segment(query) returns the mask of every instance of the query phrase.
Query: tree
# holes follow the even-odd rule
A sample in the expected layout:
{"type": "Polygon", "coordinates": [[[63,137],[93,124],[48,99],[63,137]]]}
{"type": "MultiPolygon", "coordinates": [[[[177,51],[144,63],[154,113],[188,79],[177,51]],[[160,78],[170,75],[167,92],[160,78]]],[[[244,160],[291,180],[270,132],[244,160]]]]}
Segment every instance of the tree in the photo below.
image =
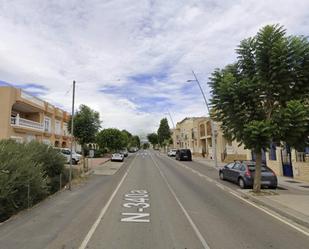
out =
{"type": "Polygon", "coordinates": [[[121,131],[123,135],[124,143],[123,142],[124,146],[122,147],[126,148],[130,147],[131,142],[132,138],[133,137],[131,133],[125,130],[123,130],[121,131]]]}
{"type": "Polygon", "coordinates": [[[212,89],[212,97],[213,117],[220,122],[225,134],[242,143],[256,154],[256,167],[253,191],[259,192],[261,184],[261,172],[262,150],[266,150],[272,142],[277,144],[284,143],[296,148],[308,145],[309,126],[308,122],[309,118],[308,104],[309,88],[309,43],[305,37],[287,36],[283,27],[276,25],[268,25],[261,29],[256,36],[243,40],[237,48],[237,62],[220,70],[215,70],[210,79],[210,85],[212,89]]]}
{"type": "Polygon", "coordinates": [[[136,135],[132,137],[131,144],[132,147],[136,147],[140,148],[141,146],[141,144],[140,139],[138,135],[136,135]]]}
{"type": "Polygon", "coordinates": [[[143,143],[143,149],[145,150],[149,148],[150,147],[149,143],[145,142],[147,143],[143,143]]]}
{"type": "Polygon", "coordinates": [[[99,132],[96,137],[96,141],[101,148],[107,148],[111,151],[116,151],[121,149],[125,147],[126,145],[126,138],[127,138],[125,134],[119,130],[115,128],[107,128],[109,129],[105,129],[99,132]]]}
{"type": "Polygon", "coordinates": [[[147,138],[148,140],[152,145],[154,148],[158,143],[158,137],[157,133],[151,133],[147,135],[147,138]]]}
{"type": "Polygon", "coordinates": [[[163,146],[165,140],[169,140],[171,138],[171,134],[170,129],[169,127],[167,118],[162,118],[164,119],[161,119],[159,128],[157,132],[158,136],[158,141],[161,147],[163,146]]]}
{"type": "MultiPolygon", "coordinates": [[[[85,105],[81,105],[78,110],[74,116],[74,133],[73,135],[77,141],[78,141],[82,148],[82,154],[84,159],[85,155],[85,147],[87,143],[93,143],[95,140],[96,135],[99,130],[101,126],[100,116],[98,112],[93,110],[89,107],[85,105]]],[[[70,118],[68,129],[71,134],[71,127],[72,117],[70,118]]],[[[83,166],[85,170],[85,160],[82,161],[84,161],[83,166]]]]}

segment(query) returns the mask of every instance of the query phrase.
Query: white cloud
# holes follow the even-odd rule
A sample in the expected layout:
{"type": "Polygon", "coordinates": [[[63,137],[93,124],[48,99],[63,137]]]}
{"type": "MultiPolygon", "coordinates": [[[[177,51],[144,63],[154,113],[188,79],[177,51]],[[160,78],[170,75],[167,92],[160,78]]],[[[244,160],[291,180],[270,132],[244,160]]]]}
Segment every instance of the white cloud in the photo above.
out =
{"type": "Polygon", "coordinates": [[[241,39],[254,35],[261,26],[271,23],[279,23],[286,26],[289,34],[300,34],[307,35],[309,28],[309,17],[307,13],[309,6],[308,0],[247,1],[243,0],[211,1],[186,0],[156,1],[145,0],[141,1],[120,0],[106,1],[94,0],[90,1],[74,0],[62,1],[18,0],[1,0],[0,5],[0,80],[19,84],[34,83],[47,87],[50,91],[40,93],[42,97],[69,110],[70,106],[70,95],[66,94],[73,80],[77,80],[77,104],[86,104],[101,112],[104,127],[112,127],[125,128],[133,132],[149,132],[157,127],[160,119],[169,108],[176,122],[186,116],[201,115],[205,114],[205,107],[197,86],[187,85],[188,92],[183,90],[187,79],[192,79],[191,68],[196,71],[204,87],[208,91],[206,84],[208,77],[213,70],[233,61],[235,57],[234,49],[241,39]],[[119,86],[125,90],[133,87],[127,77],[142,74],[151,74],[156,75],[162,72],[166,73],[167,77],[153,81],[153,85],[140,83],[140,91],[136,91],[136,96],[153,97],[164,97],[170,99],[171,105],[163,108],[161,112],[142,109],[141,103],[136,102],[132,96],[104,94],[98,90],[105,86],[119,86]]]}

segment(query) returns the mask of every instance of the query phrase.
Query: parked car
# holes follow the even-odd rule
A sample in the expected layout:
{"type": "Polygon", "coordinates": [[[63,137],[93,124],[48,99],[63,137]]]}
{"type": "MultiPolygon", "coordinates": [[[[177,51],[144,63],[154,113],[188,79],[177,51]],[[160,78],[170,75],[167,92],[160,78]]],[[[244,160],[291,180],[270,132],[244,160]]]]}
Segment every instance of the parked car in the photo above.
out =
{"type": "MultiPolygon", "coordinates": [[[[67,148],[53,148],[59,151],[65,158],[66,159],[66,163],[69,164],[70,162],[70,160],[71,150],[67,148]]],[[[72,164],[78,164],[80,160],[82,157],[83,156],[79,154],[74,151],[72,153],[72,164]]]]}
{"type": "Polygon", "coordinates": [[[166,154],[171,157],[175,157],[176,155],[177,149],[172,149],[166,154]]]}
{"type": "Polygon", "coordinates": [[[130,149],[129,147],[129,152],[132,153],[134,153],[138,151],[139,149],[136,147],[131,147],[130,149]]]}
{"type": "Polygon", "coordinates": [[[119,152],[125,156],[123,157],[127,157],[128,155],[128,150],[126,148],[122,150],[119,152]]]}
{"type": "Polygon", "coordinates": [[[178,149],[176,152],[175,159],[181,161],[181,160],[192,161],[192,155],[190,149],[178,149]]]}
{"type": "MultiPolygon", "coordinates": [[[[226,165],[219,170],[219,176],[221,180],[227,180],[238,184],[242,188],[251,188],[253,187],[255,171],[255,161],[236,161],[226,165]]],[[[261,172],[261,187],[267,187],[273,189],[277,189],[277,177],[275,173],[271,169],[264,165],[262,165],[261,172]]]]}
{"type": "Polygon", "coordinates": [[[111,161],[119,161],[123,162],[124,160],[124,155],[120,153],[113,153],[111,159],[111,161]]]}

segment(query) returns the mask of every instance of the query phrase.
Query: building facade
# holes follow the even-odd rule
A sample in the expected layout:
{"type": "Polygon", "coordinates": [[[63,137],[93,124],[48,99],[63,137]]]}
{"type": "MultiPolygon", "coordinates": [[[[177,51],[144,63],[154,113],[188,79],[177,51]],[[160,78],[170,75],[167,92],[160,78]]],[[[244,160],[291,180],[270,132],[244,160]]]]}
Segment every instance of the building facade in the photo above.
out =
{"type": "Polygon", "coordinates": [[[198,134],[198,130],[199,122],[206,118],[203,117],[188,117],[177,123],[175,129],[172,130],[173,147],[176,148],[186,148],[190,149],[193,154],[198,154],[200,150],[200,142],[198,134]]]}
{"type": "MultiPolygon", "coordinates": [[[[173,146],[175,148],[186,148],[190,149],[193,154],[196,155],[204,156],[209,159],[213,158],[211,121],[209,117],[188,117],[179,122],[176,124],[176,128],[172,130],[173,146]]],[[[217,156],[218,161],[223,162],[229,162],[235,160],[247,160],[251,159],[251,154],[250,150],[246,150],[243,146],[239,146],[236,141],[228,141],[224,136],[219,124],[215,123],[216,150],[217,156]]]]}
{"type": "Polygon", "coordinates": [[[13,139],[19,142],[28,142],[35,140],[56,147],[61,147],[65,148],[70,146],[70,136],[68,132],[68,123],[70,116],[68,113],[36,97],[29,94],[22,90],[12,87],[7,86],[3,87],[0,87],[0,139],[13,139]]]}

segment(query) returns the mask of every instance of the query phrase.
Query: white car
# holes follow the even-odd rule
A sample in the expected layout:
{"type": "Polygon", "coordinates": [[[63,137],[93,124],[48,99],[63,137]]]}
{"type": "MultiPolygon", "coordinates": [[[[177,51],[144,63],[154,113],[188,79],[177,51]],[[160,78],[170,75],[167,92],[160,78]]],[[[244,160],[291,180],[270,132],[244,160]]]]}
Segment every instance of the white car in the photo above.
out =
{"type": "Polygon", "coordinates": [[[177,156],[176,155],[176,153],[177,149],[173,149],[168,152],[168,156],[173,157],[177,156]]]}
{"type": "MultiPolygon", "coordinates": [[[[71,152],[70,149],[66,148],[55,148],[56,150],[60,150],[59,151],[66,159],[66,163],[69,164],[70,162],[70,156],[71,152]]],[[[72,164],[78,164],[80,160],[82,157],[82,156],[74,151],[73,150],[72,157],[72,164]]]]}
{"type": "Polygon", "coordinates": [[[124,158],[124,155],[120,153],[113,153],[111,159],[111,161],[119,161],[123,162],[124,158]]]}

